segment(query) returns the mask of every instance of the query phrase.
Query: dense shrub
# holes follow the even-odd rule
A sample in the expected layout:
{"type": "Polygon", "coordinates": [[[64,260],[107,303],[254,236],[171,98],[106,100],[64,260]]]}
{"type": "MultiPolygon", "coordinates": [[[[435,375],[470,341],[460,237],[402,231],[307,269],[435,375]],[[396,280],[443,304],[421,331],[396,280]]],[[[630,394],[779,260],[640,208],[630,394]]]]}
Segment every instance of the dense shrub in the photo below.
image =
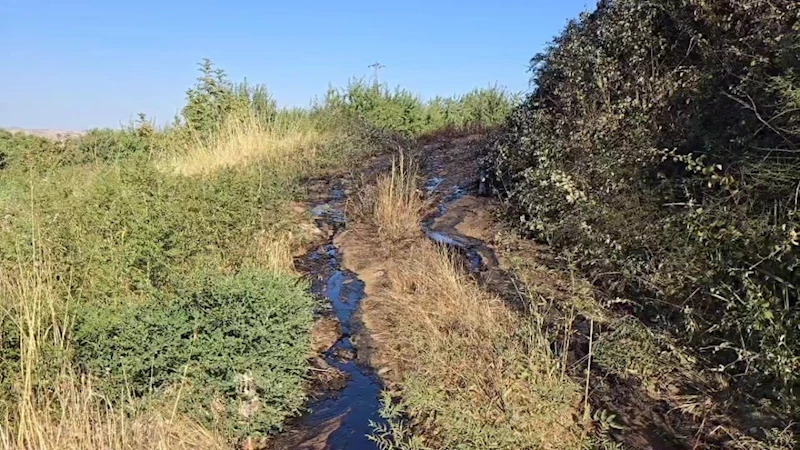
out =
{"type": "Polygon", "coordinates": [[[411,137],[444,129],[469,130],[478,130],[502,124],[512,109],[519,102],[517,96],[498,87],[478,88],[462,96],[446,98],[436,97],[427,102],[409,91],[399,88],[393,90],[382,84],[370,84],[360,80],[353,80],[343,89],[330,89],[323,104],[317,106],[319,110],[343,111],[358,117],[377,129],[395,131],[411,137]]]}
{"type": "Polygon", "coordinates": [[[78,363],[88,371],[96,375],[108,396],[130,395],[141,396],[153,391],[163,392],[165,388],[178,389],[179,384],[184,383],[182,406],[184,410],[211,425],[223,420],[223,425],[241,436],[251,436],[266,433],[280,426],[285,418],[299,411],[305,398],[303,387],[313,302],[304,285],[289,277],[246,270],[233,276],[202,275],[187,281],[172,294],[160,292],[150,301],[140,304],[128,304],[99,308],[86,308],[79,314],[74,333],[78,363]]]}
{"type": "Polygon", "coordinates": [[[243,117],[253,114],[265,120],[271,119],[277,113],[277,105],[266,87],[262,85],[251,85],[246,82],[238,83],[231,82],[224,71],[214,66],[213,62],[205,58],[199,65],[200,75],[197,79],[195,86],[187,91],[187,103],[181,111],[181,116],[176,119],[178,125],[185,126],[184,130],[196,135],[205,136],[217,130],[219,126],[231,117],[243,117]]]}
{"type": "Polygon", "coordinates": [[[795,403],[800,374],[800,320],[798,260],[800,150],[800,4],[792,0],[671,0],[666,2],[601,1],[595,11],[571,22],[547,50],[531,60],[535,88],[509,121],[508,132],[496,145],[491,168],[516,220],[529,232],[568,252],[608,296],[627,296],[638,303],[640,313],[688,338],[722,368],[757,382],[771,382],[777,394],[790,396],[795,403]]]}
{"type": "Polygon", "coordinates": [[[67,275],[71,293],[87,301],[107,302],[131,294],[138,295],[169,287],[172,281],[194,267],[236,268],[243,264],[258,232],[269,232],[282,225],[280,214],[275,214],[292,193],[293,185],[273,172],[255,167],[237,171],[223,170],[213,177],[188,179],[161,173],[150,164],[131,162],[120,166],[95,166],[67,168],[38,183],[26,197],[33,200],[34,210],[20,209],[18,218],[11,222],[14,232],[0,237],[0,254],[13,261],[21,242],[32,242],[28,218],[34,217],[40,230],[40,239],[50,249],[58,271],[67,275]]]}
{"type": "Polygon", "coordinates": [[[51,169],[66,165],[77,165],[96,162],[116,162],[135,157],[145,159],[162,144],[157,140],[148,138],[137,133],[135,129],[112,130],[108,129],[94,129],[82,136],[56,141],[23,133],[10,133],[0,129],[0,153],[5,155],[0,164],[3,168],[18,171],[51,169]]]}

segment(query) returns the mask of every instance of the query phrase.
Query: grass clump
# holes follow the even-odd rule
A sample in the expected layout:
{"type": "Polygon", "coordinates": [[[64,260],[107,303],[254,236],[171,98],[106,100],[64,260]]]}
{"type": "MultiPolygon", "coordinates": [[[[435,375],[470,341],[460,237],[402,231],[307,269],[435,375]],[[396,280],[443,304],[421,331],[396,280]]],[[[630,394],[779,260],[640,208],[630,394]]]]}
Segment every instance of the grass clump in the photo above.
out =
{"type": "Polygon", "coordinates": [[[417,166],[413,159],[402,156],[393,160],[390,173],[379,177],[374,186],[367,187],[361,198],[360,211],[364,212],[368,221],[375,227],[381,235],[393,242],[399,242],[417,237],[421,234],[420,221],[421,214],[425,205],[417,188],[419,178],[417,166]]]}
{"type": "Polygon", "coordinates": [[[187,142],[185,149],[167,156],[162,164],[167,168],[183,175],[207,174],[216,170],[258,163],[268,165],[274,170],[287,173],[292,173],[306,170],[306,165],[315,163],[325,147],[332,139],[326,131],[321,130],[310,116],[295,117],[278,115],[265,122],[255,115],[249,115],[243,118],[238,117],[226,119],[221,125],[219,131],[206,140],[196,136],[187,142]]]}
{"type": "Polygon", "coordinates": [[[401,377],[402,404],[414,424],[431,432],[436,440],[436,448],[492,448],[503,449],[580,448],[583,439],[575,417],[581,394],[579,387],[565,377],[559,359],[552,355],[541,325],[535,318],[521,318],[499,299],[485,292],[460,271],[450,255],[427,243],[414,248],[390,276],[391,286],[388,293],[373,301],[374,316],[384,318],[381,326],[390,337],[387,341],[389,359],[395,362],[401,377]]]}

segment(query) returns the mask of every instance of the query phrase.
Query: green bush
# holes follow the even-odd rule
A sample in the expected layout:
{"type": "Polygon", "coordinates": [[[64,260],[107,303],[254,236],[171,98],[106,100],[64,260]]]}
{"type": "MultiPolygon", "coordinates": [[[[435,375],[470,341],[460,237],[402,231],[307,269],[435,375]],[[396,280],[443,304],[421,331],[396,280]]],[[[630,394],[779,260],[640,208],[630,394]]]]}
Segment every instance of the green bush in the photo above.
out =
{"type": "Polygon", "coordinates": [[[370,84],[362,80],[351,80],[347,87],[340,89],[330,89],[323,104],[317,107],[323,110],[340,110],[359,118],[377,129],[394,131],[410,137],[414,137],[444,129],[467,130],[478,130],[502,124],[518,101],[518,97],[496,86],[483,89],[476,89],[462,96],[449,98],[437,97],[427,102],[423,101],[419,96],[400,88],[393,90],[382,84],[370,84]]]}
{"type": "Polygon", "coordinates": [[[194,87],[187,91],[187,103],[181,111],[181,116],[175,120],[178,126],[185,126],[182,130],[202,137],[206,137],[213,132],[230,117],[243,117],[253,114],[265,120],[270,120],[277,112],[277,105],[266,87],[262,85],[250,85],[245,81],[241,83],[231,82],[223,70],[215,67],[212,61],[205,58],[199,65],[200,74],[194,87]]]}
{"type": "Polygon", "coordinates": [[[76,359],[88,372],[97,376],[105,393],[113,398],[123,395],[142,396],[149,393],[176,389],[184,382],[182,410],[211,425],[221,425],[241,437],[268,433],[280,427],[285,418],[298,412],[305,401],[303,384],[309,347],[308,334],[312,320],[313,301],[303,285],[288,277],[254,271],[244,271],[232,276],[200,275],[187,281],[173,293],[160,292],[146,303],[84,308],[79,312],[73,338],[76,345],[76,359]]]}
{"type": "Polygon", "coordinates": [[[601,1],[596,10],[571,22],[546,51],[532,59],[534,90],[510,118],[506,135],[496,143],[491,166],[497,185],[508,201],[510,215],[527,231],[567,252],[608,297],[626,296],[639,302],[638,312],[697,346],[716,366],[772,390],[786,408],[797,407],[800,382],[800,330],[798,235],[800,231],[797,194],[800,177],[800,73],[800,4],[791,0],[679,0],[663,2],[601,1]]]}

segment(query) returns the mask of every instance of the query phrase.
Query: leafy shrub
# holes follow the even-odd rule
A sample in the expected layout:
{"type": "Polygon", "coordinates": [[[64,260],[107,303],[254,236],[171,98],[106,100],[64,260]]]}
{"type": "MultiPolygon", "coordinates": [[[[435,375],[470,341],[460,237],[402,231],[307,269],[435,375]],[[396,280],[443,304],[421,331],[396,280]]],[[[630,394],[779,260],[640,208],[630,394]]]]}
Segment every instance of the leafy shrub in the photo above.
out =
{"type": "Polygon", "coordinates": [[[16,205],[17,217],[10,219],[13,232],[0,236],[0,256],[9,261],[14,260],[22,242],[27,247],[32,241],[30,219],[35,218],[44,244],[50,249],[58,272],[65,275],[71,294],[85,301],[104,303],[130,296],[146,295],[155,290],[167,289],[193,267],[212,267],[219,270],[241,267],[252,256],[253,244],[259,232],[272,233],[289,226],[279,212],[293,193],[293,184],[285,182],[286,178],[267,169],[254,166],[243,170],[223,170],[208,178],[186,178],[163,174],[148,163],[130,161],[120,166],[84,166],[65,169],[41,180],[22,198],[33,199],[32,205],[16,205]]]}
{"type": "Polygon", "coordinates": [[[74,164],[99,161],[108,162],[113,162],[133,156],[148,156],[152,149],[152,141],[130,130],[95,129],[90,131],[86,135],[68,141],[64,144],[65,150],[64,160],[74,164]]]}
{"type": "Polygon", "coordinates": [[[323,104],[318,108],[344,111],[365,121],[371,126],[384,130],[389,130],[413,137],[443,129],[471,130],[490,127],[502,124],[518,100],[516,96],[496,86],[483,89],[476,89],[463,96],[449,98],[437,97],[425,103],[420,97],[406,90],[399,88],[393,90],[382,84],[369,84],[362,80],[351,80],[347,87],[340,89],[330,89],[323,104]]]}
{"type": "Polygon", "coordinates": [[[794,1],[677,0],[668,2],[600,1],[597,10],[569,23],[549,48],[532,59],[534,90],[510,119],[506,135],[497,142],[491,165],[498,187],[508,200],[510,214],[527,231],[568,252],[608,295],[639,299],[641,314],[687,338],[723,369],[774,388],[773,394],[793,400],[782,404],[798,406],[796,392],[800,378],[800,308],[798,304],[798,181],[800,177],[800,88],[797,77],[800,66],[800,4],[794,1]]]}
{"type": "Polygon", "coordinates": [[[276,103],[264,85],[250,85],[245,81],[241,83],[234,83],[229,80],[223,70],[215,67],[212,61],[205,58],[199,65],[201,74],[198,78],[195,86],[187,91],[187,104],[182,110],[178,123],[186,126],[185,130],[206,137],[211,133],[217,130],[219,126],[231,117],[246,117],[254,114],[265,120],[271,119],[277,112],[276,103]]]}
{"type": "Polygon", "coordinates": [[[141,396],[152,391],[159,392],[186,383],[182,409],[211,425],[222,419],[225,426],[241,436],[269,432],[279,427],[285,418],[299,411],[305,399],[303,386],[308,348],[308,333],[312,320],[313,301],[303,285],[291,278],[255,271],[245,271],[232,276],[218,276],[203,274],[189,280],[172,294],[159,292],[147,303],[84,308],[80,311],[74,333],[78,362],[88,371],[98,377],[106,393],[113,398],[125,393],[141,396]]]}

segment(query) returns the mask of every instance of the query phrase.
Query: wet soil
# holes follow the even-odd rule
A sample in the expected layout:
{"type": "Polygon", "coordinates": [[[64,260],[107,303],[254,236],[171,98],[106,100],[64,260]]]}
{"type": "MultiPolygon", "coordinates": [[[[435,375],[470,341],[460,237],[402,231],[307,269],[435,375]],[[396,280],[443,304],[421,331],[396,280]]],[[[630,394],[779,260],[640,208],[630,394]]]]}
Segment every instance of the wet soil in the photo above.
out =
{"type": "Polygon", "coordinates": [[[363,282],[352,272],[345,270],[341,267],[341,251],[333,244],[333,237],[345,227],[344,211],[346,198],[343,188],[333,187],[328,200],[313,205],[311,211],[320,229],[329,230],[330,239],[298,260],[295,265],[311,279],[311,291],[326,300],[330,309],[322,311],[311,340],[315,350],[322,353],[315,363],[317,374],[317,398],[308,406],[308,412],[289,426],[290,430],[271,441],[269,449],[340,450],[362,450],[377,449],[376,445],[367,438],[371,430],[370,423],[381,423],[379,400],[382,384],[373,370],[357,360],[357,349],[353,342],[353,336],[360,326],[355,313],[365,295],[363,282]]]}
{"type": "MultiPolygon", "coordinates": [[[[503,299],[521,313],[525,313],[532,298],[546,299],[562,310],[572,308],[578,313],[568,330],[572,337],[569,348],[554,348],[558,355],[566,353],[577,383],[584,383],[590,337],[590,321],[602,322],[599,317],[612,311],[597,312],[575,307],[575,281],[543,245],[520,238],[504,227],[496,217],[501,207],[498,200],[479,195],[482,191],[478,165],[482,142],[475,135],[429,142],[420,151],[426,178],[421,190],[433,207],[423,220],[422,231],[426,237],[462,256],[464,268],[472,274],[483,288],[503,299]],[[513,260],[521,260],[535,267],[527,271],[525,283],[517,279],[518,273],[512,266],[513,260]]],[[[312,404],[310,413],[301,419],[302,425],[287,435],[294,439],[272,448],[326,449],[376,449],[365,437],[369,420],[378,420],[378,395],[383,383],[389,386],[398,380],[399,369],[381,358],[381,329],[358,308],[369,309],[371,297],[385,288],[386,274],[394,269],[392,252],[398,250],[385,247],[368,231],[344,230],[344,191],[333,189],[330,201],[314,204],[313,214],[321,219],[320,227],[329,231],[330,241],[305,257],[305,271],[314,277],[314,291],[330,300],[332,313],[341,325],[341,337],[323,354],[324,363],[346,375],[347,382],[339,393],[330,393],[312,404]]],[[[658,392],[634,378],[625,379],[614,376],[595,363],[590,366],[590,412],[605,411],[618,415],[625,427],[611,434],[628,449],[719,448],[719,442],[707,434],[713,426],[723,424],[719,417],[702,417],[682,412],[680,400],[693,396],[697,400],[708,397],[688,387],[677,389],[663,376],[665,388],[658,392]]],[[[611,328],[594,324],[594,339],[611,328]]],[[[387,154],[378,162],[386,166],[387,154]]],[[[382,171],[371,164],[373,174],[382,171]]]]}

